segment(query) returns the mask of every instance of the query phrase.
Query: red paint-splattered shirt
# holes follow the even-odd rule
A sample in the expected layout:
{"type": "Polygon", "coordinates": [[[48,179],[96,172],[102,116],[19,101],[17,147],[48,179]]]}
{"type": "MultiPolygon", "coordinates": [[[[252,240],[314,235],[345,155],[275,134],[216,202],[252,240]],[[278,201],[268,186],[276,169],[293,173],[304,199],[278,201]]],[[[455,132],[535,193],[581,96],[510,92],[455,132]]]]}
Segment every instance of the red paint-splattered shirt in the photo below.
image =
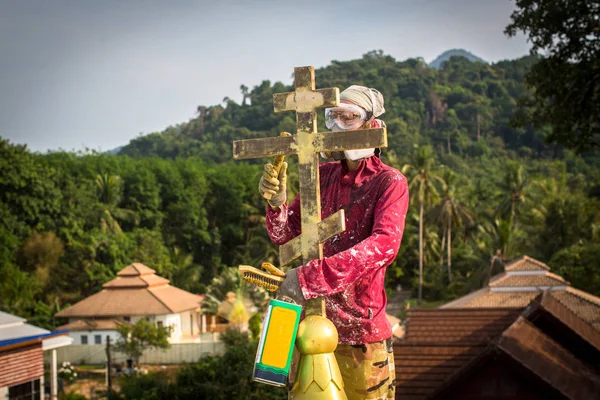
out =
{"type": "MultiPolygon", "coordinates": [[[[327,316],[338,329],[340,344],[359,344],[370,343],[389,338],[393,332],[386,318],[385,306],[387,301],[384,286],[386,267],[392,263],[398,253],[403,233],[409,198],[406,178],[397,170],[382,163],[378,157],[372,156],[359,162],[358,168],[352,172],[348,170],[344,161],[321,164],[320,169],[322,220],[340,209],[345,209],[346,230],[327,241],[323,246],[324,258],[320,260],[313,260],[297,268],[299,281],[304,297],[308,299],[323,296],[326,301],[327,316]]],[[[275,244],[282,245],[301,233],[299,195],[289,206],[285,204],[274,211],[267,205],[266,225],[269,236],[275,244]]]]}

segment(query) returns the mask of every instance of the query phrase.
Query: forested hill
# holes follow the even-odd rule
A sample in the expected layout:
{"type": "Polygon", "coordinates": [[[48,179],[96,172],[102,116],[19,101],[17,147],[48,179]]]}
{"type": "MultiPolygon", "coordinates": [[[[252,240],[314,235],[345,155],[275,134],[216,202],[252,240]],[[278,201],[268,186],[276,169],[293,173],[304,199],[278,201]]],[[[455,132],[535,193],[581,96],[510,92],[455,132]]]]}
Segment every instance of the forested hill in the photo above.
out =
{"type": "MultiPolygon", "coordinates": [[[[561,153],[560,149],[544,145],[544,139],[548,132],[544,129],[513,129],[508,125],[515,112],[518,98],[526,92],[523,81],[524,75],[535,61],[531,56],[512,61],[505,61],[492,65],[473,63],[462,57],[454,57],[438,70],[431,68],[420,58],[397,62],[393,57],[374,51],[364,55],[361,59],[346,62],[332,61],[330,66],[316,70],[317,87],[338,87],[342,90],[351,84],[359,84],[377,88],[384,94],[386,111],[383,117],[388,126],[390,149],[402,156],[411,150],[414,143],[433,145],[438,152],[475,156],[490,152],[512,152],[516,155],[537,157],[554,157],[561,153]]],[[[233,140],[277,135],[281,131],[294,131],[296,118],[293,113],[273,114],[272,93],[293,90],[290,86],[266,80],[251,90],[242,85],[243,100],[241,105],[225,97],[223,105],[198,106],[196,118],[158,133],[154,133],[134,139],[121,150],[121,154],[136,156],[158,156],[168,158],[195,155],[205,160],[220,162],[231,160],[231,144],[233,140]]]]}
{"type": "MultiPolygon", "coordinates": [[[[295,131],[294,113],[273,114],[272,93],[293,90],[284,84],[265,81],[250,90],[242,85],[243,101],[239,104],[226,98],[223,105],[199,106],[195,117],[188,122],[132,140],[118,155],[93,153],[79,154],[58,152],[40,155],[0,138],[0,308],[50,328],[60,324],[52,317],[58,310],[96,292],[121,269],[133,262],[143,262],[180,287],[196,293],[207,293],[217,300],[230,290],[237,290],[237,264],[259,265],[266,260],[277,262],[277,248],[269,242],[264,226],[264,201],[256,191],[264,160],[237,162],[232,161],[232,140],[279,135],[279,131],[295,131]]],[[[600,158],[597,153],[578,156],[557,146],[543,144],[549,128],[513,128],[510,121],[531,110],[519,108],[518,98],[529,95],[522,78],[536,61],[533,57],[493,64],[473,63],[462,57],[452,58],[436,71],[420,59],[398,61],[380,52],[371,52],[354,61],[335,61],[316,72],[318,87],[345,87],[355,83],[377,88],[385,95],[389,145],[382,155],[385,162],[404,171],[411,184],[411,201],[399,255],[386,273],[386,287],[417,288],[419,257],[419,208],[423,204],[424,297],[431,301],[446,301],[482,286],[490,276],[490,260],[506,260],[526,254],[542,260],[577,287],[600,296],[600,158]]],[[[297,168],[290,156],[289,197],[297,190],[297,168]]]]}

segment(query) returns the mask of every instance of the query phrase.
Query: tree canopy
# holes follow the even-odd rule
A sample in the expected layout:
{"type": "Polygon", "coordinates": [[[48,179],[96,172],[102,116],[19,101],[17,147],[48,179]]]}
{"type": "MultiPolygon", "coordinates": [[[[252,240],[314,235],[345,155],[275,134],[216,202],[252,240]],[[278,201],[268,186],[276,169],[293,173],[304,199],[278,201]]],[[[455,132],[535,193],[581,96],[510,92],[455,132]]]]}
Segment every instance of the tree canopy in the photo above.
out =
{"type": "Polygon", "coordinates": [[[517,9],[513,13],[505,32],[512,37],[520,31],[526,34],[532,46],[531,53],[540,56],[539,60],[526,76],[526,82],[532,89],[532,93],[520,100],[526,111],[518,115],[517,122],[522,125],[533,123],[539,126],[550,124],[552,128],[548,140],[581,152],[600,146],[600,5],[599,1],[577,0],[516,0],[517,9]]]}

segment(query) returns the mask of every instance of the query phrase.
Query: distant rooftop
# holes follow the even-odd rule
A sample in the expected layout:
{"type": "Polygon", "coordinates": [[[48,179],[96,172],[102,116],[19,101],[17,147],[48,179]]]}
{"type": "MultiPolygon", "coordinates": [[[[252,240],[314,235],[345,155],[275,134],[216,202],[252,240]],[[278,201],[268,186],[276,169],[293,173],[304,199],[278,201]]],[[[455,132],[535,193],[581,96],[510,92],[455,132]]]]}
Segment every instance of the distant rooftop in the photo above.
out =
{"type": "Polygon", "coordinates": [[[156,275],[154,270],[140,263],[133,263],[117,273],[117,277],[103,285],[103,290],[84,299],[72,306],[56,314],[57,317],[93,318],[120,317],[136,315],[161,315],[175,313],[199,308],[201,298],[199,296],[169,285],[169,280],[156,275]]]}

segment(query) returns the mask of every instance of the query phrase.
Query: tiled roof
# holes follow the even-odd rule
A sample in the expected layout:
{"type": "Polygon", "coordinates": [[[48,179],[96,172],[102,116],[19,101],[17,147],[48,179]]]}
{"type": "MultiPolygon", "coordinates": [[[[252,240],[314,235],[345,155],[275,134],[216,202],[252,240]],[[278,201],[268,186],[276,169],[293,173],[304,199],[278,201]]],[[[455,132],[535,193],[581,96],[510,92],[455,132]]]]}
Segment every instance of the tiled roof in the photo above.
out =
{"type": "MultiPolygon", "coordinates": [[[[539,318],[528,309],[445,309],[408,311],[406,339],[395,341],[394,348],[397,384],[396,399],[407,400],[445,399],[449,393],[453,393],[455,398],[461,394],[461,385],[477,378],[474,374],[482,363],[495,362],[496,356],[501,354],[520,368],[524,367],[536,376],[534,384],[542,382],[560,392],[568,399],[592,399],[600,392],[600,376],[575,355],[556,342],[542,329],[551,329],[554,335],[555,325],[535,326],[524,317],[539,318]]],[[[554,292],[546,292],[536,304],[549,310],[564,324],[579,333],[585,332],[581,339],[595,346],[600,340],[600,332],[585,329],[585,323],[553,300],[554,292]]],[[[498,368],[511,368],[511,364],[499,360],[498,368]]],[[[532,377],[524,377],[526,386],[532,377]]]]}
{"type": "Polygon", "coordinates": [[[119,276],[116,278],[104,284],[102,288],[121,287],[123,288],[128,287],[132,288],[139,287],[153,287],[163,285],[167,285],[170,281],[166,279],[155,275],[144,275],[142,276],[127,276],[123,277],[119,276]]]}
{"type": "Polygon", "coordinates": [[[118,276],[135,276],[155,274],[156,271],[140,263],[133,263],[128,266],[117,273],[118,276]]]}
{"type": "Polygon", "coordinates": [[[447,309],[443,310],[420,310],[408,311],[407,328],[404,340],[396,342],[394,346],[397,386],[397,399],[416,400],[425,399],[449,378],[477,358],[487,348],[489,341],[498,336],[513,323],[522,310],[518,309],[484,309],[480,310],[464,309],[447,309]]]}
{"type": "Polygon", "coordinates": [[[524,256],[519,259],[512,262],[505,267],[505,271],[535,271],[544,270],[549,271],[550,267],[544,263],[540,261],[527,256],[524,256]]]}
{"type": "Polygon", "coordinates": [[[57,317],[81,317],[85,318],[130,316],[135,315],[158,315],[174,313],[195,309],[199,307],[200,300],[198,296],[167,284],[169,281],[154,274],[154,270],[138,263],[130,265],[118,273],[115,279],[105,284],[103,290],[56,314],[57,317]]]}
{"type": "Polygon", "coordinates": [[[573,312],[597,330],[600,330],[600,298],[597,297],[583,291],[569,287],[564,291],[552,292],[553,296],[562,304],[573,312]]]}
{"type": "MultiPolygon", "coordinates": [[[[565,292],[544,292],[543,295],[539,296],[534,303],[534,305],[539,305],[544,311],[548,312],[564,324],[567,325],[583,339],[600,351],[600,334],[596,331],[599,330],[597,325],[591,324],[579,315],[571,308],[561,302],[557,297],[564,297],[565,292]]],[[[595,310],[596,317],[600,315],[600,307],[595,310]]]]}
{"type": "MultiPolygon", "coordinates": [[[[549,292],[554,298],[579,317],[590,325],[595,329],[600,331],[600,298],[594,296],[569,286],[566,290],[561,290],[549,292]]],[[[542,293],[541,291],[527,292],[491,292],[491,291],[464,303],[452,307],[465,308],[513,307],[516,308],[524,308],[533,300],[542,293]]]]}
{"type": "Polygon", "coordinates": [[[482,296],[476,298],[462,306],[462,308],[484,308],[497,307],[520,308],[524,308],[536,297],[542,292],[538,291],[535,291],[533,292],[489,292],[482,296]]]}
{"type": "Polygon", "coordinates": [[[592,376],[592,371],[572,354],[551,339],[525,319],[521,317],[509,328],[503,334],[498,343],[498,347],[545,381],[549,383],[569,399],[591,399],[596,398],[600,392],[600,382],[597,376],[592,376]]]}
{"type": "Polygon", "coordinates": [[[123,324],[127,324],[129,323],[121,320],[113,319],[99,319],[95,320],[87,319],[85,320],[78,320],[59,327],[58,330],[82,331],[99,330],[116,330],[117,326],[123,324]]]}
{"type": "Polygon", "coordinates": [[[544,275],[505,275],[499,279],[497,279],[490,283],[489,287],[531,287],[566,286],[570,284],[561,277],[557,275],[548,272],[544,275]]]}

